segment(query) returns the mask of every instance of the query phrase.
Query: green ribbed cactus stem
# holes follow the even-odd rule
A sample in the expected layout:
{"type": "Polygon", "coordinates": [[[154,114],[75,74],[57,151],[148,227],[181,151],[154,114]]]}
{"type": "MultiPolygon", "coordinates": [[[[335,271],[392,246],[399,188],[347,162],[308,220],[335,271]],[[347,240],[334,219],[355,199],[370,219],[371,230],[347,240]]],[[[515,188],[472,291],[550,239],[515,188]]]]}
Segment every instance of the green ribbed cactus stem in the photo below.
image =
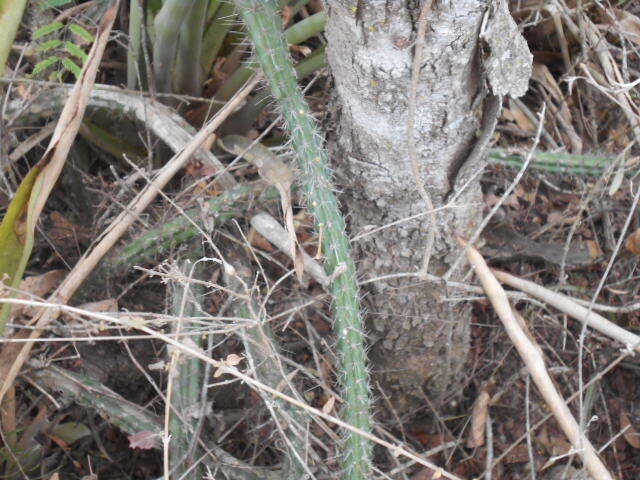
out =
{"type": "MultiPolygon", "coordinates": [[[[298,44],[323,31],[326,23],[327,16],[325,12],[320,12],[296,23],[283,32],[287,43],[294,45],[298,44]]],[[[253,74],[255,65],[252,62],[247,65],[243,65],[238,68],[220,88],[216,93],[215,98],[220,101],[230,99],[235,93],[253,74]]],[[[300,65],[304,63],[306,59],[300,62],[300,65]]]]}
{"type": "MultiPolygon", "coordinates": [[[[362,322],[360,314],[355,265],[349,251],[349,242],[345,232],[345,223],[333,191],[332,176],[322,138],[298,85],[295,72],[282,29],[281,20],[275,0],[234,0],[239,12],[242,16],[255,46],[255,54],[269,83],[271,93],[278,103],[289,129],[292,146],[296,153],[301,171],[300,180],[307,197],[308,208],[315,219],[317,228],[322,237],[326,271],[329,275],[336,273],[332,285],[334,326],[338,342],[338,351],[340,357],[345,404],[342,414],[343,418],[352,425],[367,432],[371,432],[370,393],[362,322]]],[[[342,478],[350,480],[362,480],[370,478],[371,462],[371,443],[357,434],[345,432],[344,456],[342,464],[344,472],[342,478]]]]}
{"type": "MultiPolygon", "coordinates": [[[[103,264],[103,268],[107,268],[111,272],[122,273],[134,265],[141,264],[148,262],[162,253],[168,252],[172,247],[192,240],[200,235],[200,231],[194,224],[202,226],[202,207],[186,210],[184,216],[180,216],[165,222],[161,226],[152,229],[132,240],[114,253],[103,264]]],[[[216,227],[221,225],[232,218],[244,215],[246,208],[241,203],[245,203],[251,192],[250,185],[238,185],[218,196],[207,200],[207,215],[214,223],[216,227]]],[[[263,200],[269,197],[263,196],[263,200]]],[[[274,193],[272,197],[278,194],[274,193]]]]}
{"type": "MultiPolygon", "coordinates": [[[[243,343],[247,362],[257,379],[273,388],[278,389],[290,396],[301,398],[292,383],[283,379],[291,373],[280,361],[281,353],[265,312],[257,298],[255,289],[251,288],[254,274],[250,261],[245,252],[239,246],[230,246],[225,249],[225,258],[233,267],[233,273],[226,269],[223,277],[226,284],[235,291],[247,297],[242,299],[236,298],[231,306],[234,316],[253,320],[252,326],[239,328],[237,332],[243,343]]],[[[304,413],[281,399],[273,399],[265,392],[258,392],[264,402],[281,434],[280,442],[285,446],[280,478],[284,480],[296,480],[307,478],[305,474],[310,473],[307,461],[308,439],[306,433],[310,427],[309,419],[304,413]]]]}
{"type": "MultiPolygon", "coordinates": [[[[202,413],[206,397],[202,397],[203,382],[206,382],[204,364],[195,357],[173,357],[172,350],[168,350],[168,374],[171,379],[167,386],[167,395],[175,412],[171,413],[169,419],[169,432],[171,437],[170,464],[174,473],[173,477],[188,480],[200,480],[204,474],[202,466],[193,467],[193,463],[202,455],[201,449],[196,447],[194,436],[200,435],[200,423],[199,415],[185,415],[189,410],[202,413]]],[[[205,264],[196,261],[205,255],[201,242],[192,241],[184,259],[180,259],[173,272],[174,276],[170,283],[172,314],[177,317],[171,324],[172,332],[177,335],[190,332],[198,327],[197,323],[189,320],[190,317],[197,317],[203,311],[199,301],[205,294],[203,285],[192,280],[204,280],[206,272],[205,264]]],[[[191,336],[190,339],[197,348],[203,348],[203,336],[191,336]]]]}

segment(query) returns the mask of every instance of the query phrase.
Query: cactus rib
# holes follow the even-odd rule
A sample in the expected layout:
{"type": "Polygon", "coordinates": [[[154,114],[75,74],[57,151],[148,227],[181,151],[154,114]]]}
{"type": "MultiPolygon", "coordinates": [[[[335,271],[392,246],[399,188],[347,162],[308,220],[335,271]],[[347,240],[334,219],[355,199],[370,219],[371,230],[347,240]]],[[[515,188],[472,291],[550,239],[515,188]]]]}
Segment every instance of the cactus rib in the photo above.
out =
{"type": "MultiPolygon", "coordinates": [[[[371,431],[370,396],[363,329],[360,315],[355,265],[349,251],[349,243],[345,231],[345,223],[333,191],[331,173],[323,140],[297,83],[295,72],[282,29],[276,1],[270,0],[235,0],[236,7],[243,18],[254,43],[256,56],[288,126],[292,145],[296,153],[302,174],[300,179],[308,200],[308,208],[314,217],[318,228],[322,233],[323,246],[325,253],[325,268],[329,275],[335,273],[331,286],[334,321],[342,372],[345,404],[343,415],[345,421],[367,432],[371,431]]],[[[370,478],[371,460],[371,443],[364,438],[352,433],[346,433],[342,466],[345,480],[359,480],[370,478]]]]}

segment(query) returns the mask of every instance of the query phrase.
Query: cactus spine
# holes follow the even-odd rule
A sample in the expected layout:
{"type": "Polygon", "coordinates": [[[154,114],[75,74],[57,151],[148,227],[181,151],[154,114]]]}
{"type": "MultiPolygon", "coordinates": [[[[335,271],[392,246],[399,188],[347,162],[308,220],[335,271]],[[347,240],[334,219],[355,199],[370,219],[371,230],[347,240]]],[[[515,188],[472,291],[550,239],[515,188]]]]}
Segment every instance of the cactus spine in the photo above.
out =
{"type": "MultiPolygon", "coordinates": [[[[283,33],[276,0],[235,0],[236,5],[244,20],[255,47],[255,54],[269,83],[271,93],[278,103],[289,129],[292,145],[297,155],[299,166],[302,171],[300,181],[307,197],[308,209],[314,216],[318,229],[321,233],[327,273],[337,272],[332,284],[334,327],[338,341],[338,351],[342,362],[341,368],[345,403],[343,415],[345,421],[367,432],[371,432],[370,395],[362,322],[360,314],[355,265],[349,251],[349,242],[345,232],[345,224],[332,188],[331,172],[321,136],[297,83],[296,75],[283,33]]],[[[345,480],[363,480],[370,477],[371,459],[371,446],[368,440],[356,434],[347,432],[345,436],[343,467],[345,480]]]]}

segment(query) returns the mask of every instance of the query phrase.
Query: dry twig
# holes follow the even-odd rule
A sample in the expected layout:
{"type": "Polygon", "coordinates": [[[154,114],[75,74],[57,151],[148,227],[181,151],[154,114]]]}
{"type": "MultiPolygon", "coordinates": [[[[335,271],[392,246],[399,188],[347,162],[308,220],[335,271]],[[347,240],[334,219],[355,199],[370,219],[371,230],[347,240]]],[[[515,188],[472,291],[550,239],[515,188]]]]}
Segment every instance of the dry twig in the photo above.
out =
{"type": "Polygon", "coordinates": [[[407,121],[407,144],[408,152],[416,185],[429,213],[430,224],[426,242],[422,266],[419,273],[424,276],[428,273],[429,262],[435,239],[438,226],[433,203],[422,179],[414,135],[417,97],[417,92],[424,48],[426,41],[426,36],[427,16],[431,9],[432,0],[425,0],[420,12],[418,23],[418,30],[416,35],[415,50],[412,65],[410,92],[408,104],[407,121]]]}
{"type": "Polygon", "coordinates": [[[499,270],[492,269],[493,274],[499,281],[524,292],[549,304],[577,320],[622,343],[628,348],[640,351],[640,336],[634,334],[610,321],[597,313],[577,303],[571,298],[565,295],[554,292],[533,282],[528,281],[499,270]]]}
{"type": "Polygon", "coordinates": [[[506,294],[479,252],[459,238],[461,245],[466,248],[467,257],[480,281],[495,310],[503,324],[507,333],[527,366],[534,381],[562,429],[574,448],[580,456],[586,468],[595,480],[614,480],[588,439],[581,433],[580,428],[564,400],[556,389],[546,368],[541,350],[525,332],[513,313],[506,294]]]}
{"type": "MultiPolygon", "coordinates": [[[[292,247],[293,242],[288,232],[280,224],[275,218],[265,212],[261,212],[251,218],[251,225],[265,238],[293,260],[292,255],[293,248],[292,247]]],[[[319,283],[325,287],[329,285],[329,278],[325,272],[321,264],[319,263],[303,251],[302,255],[304,267],[304,272],[310,275],[319,283]]]]}

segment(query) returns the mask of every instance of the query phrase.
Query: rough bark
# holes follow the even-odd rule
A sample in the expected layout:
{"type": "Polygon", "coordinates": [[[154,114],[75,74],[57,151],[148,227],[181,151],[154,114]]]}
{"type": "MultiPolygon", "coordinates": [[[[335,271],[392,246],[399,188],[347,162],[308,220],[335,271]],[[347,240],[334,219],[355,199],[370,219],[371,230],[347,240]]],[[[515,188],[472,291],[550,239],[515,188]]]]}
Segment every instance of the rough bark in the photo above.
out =
{"type": "MultiPolygon", "coordinates": [[[[328,59],[334,78],[337,93],[336,130],[332,143],[337,181],[343,188],[342,203],[349,212],[350,227],[353,235],[427,211],[418,191],[407,152],[406,130],[412,60],[419,9],[418,2],[407,0],[330,0],[327,29],[328,59]]],[[[373,372],[396,408],[404,413],[425,405],[424,394],[436,400],[456,386],[468,351],[470,307],[461,303],[442,302],[445,290],[439,285],[419,281],[415,277],[371,283],[364,300],[367,307],[373,372]]],[[[416,102],[415,136],[422,177],[436,207],[444,205],[459,167],[473,145],[480,119],[477,101],[482,93],[479,68],[478,35],[486,3],[479,0],[435,1],[428,19],[427,37],[416,102]]],[[[421,265],[430,216],[426,215],[366,236],[353,244],[361,276],[365,279],[401,272],[416,272],[421,265]]],[[[453,232],[470,232],[481,217],[479,175],[452,205],[437,214],[438,230],[429,273],[443,274],[458,254],[453,232]]]]}

